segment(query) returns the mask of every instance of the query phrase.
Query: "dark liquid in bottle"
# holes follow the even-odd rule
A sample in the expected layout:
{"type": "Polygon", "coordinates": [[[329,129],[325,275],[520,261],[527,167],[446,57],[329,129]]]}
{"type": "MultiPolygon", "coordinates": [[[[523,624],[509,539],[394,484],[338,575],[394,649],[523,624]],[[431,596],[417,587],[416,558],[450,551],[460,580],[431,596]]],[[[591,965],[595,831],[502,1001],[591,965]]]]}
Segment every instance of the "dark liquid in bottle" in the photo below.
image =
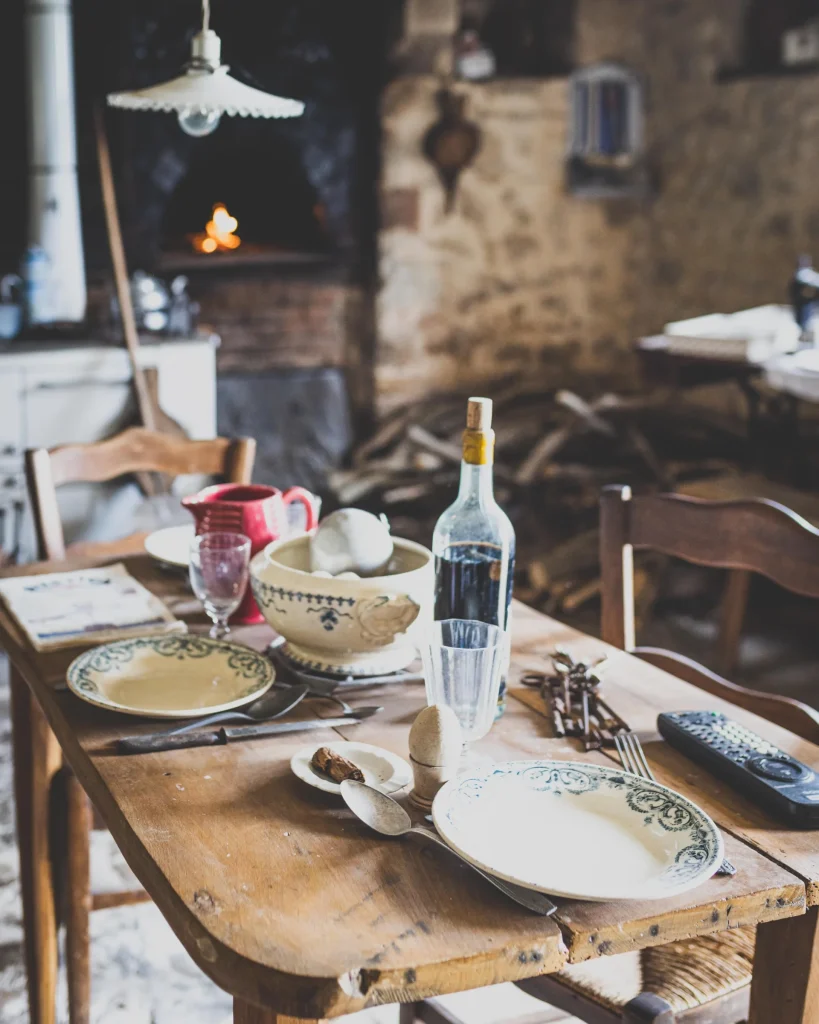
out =
{"type": "Polygon", "coordinates": [[[436,620],[456,618],[477,620],[506,628],[513,583],[514,555],[508,557],[505,574],[499,546],[487,543],[464,542],[450,545],[443,556],[437,556],[435,560],[436,583],[434,616],[436,620]],[[501,595],[501,583],[505,576],[505,592],[501,595]]]}
{"type": "MultiPolygon", "coordinates": [[[[462,542],[449,545],[443,556],[436,556],[435,563],[436,582],[434,616],[436,620],[455,618],[482,621],[505,629],[508,625],[508,611],[512,596],[514,567],[514,552],[510,553],[504,570],[500,547],[489,543],[473,542],[462,542]],[[502,593],[502,582],[506,582],[502,593]]],[[[503,677],[498,701],[500,714],[505,706],[505,679],[503,677]]]]}

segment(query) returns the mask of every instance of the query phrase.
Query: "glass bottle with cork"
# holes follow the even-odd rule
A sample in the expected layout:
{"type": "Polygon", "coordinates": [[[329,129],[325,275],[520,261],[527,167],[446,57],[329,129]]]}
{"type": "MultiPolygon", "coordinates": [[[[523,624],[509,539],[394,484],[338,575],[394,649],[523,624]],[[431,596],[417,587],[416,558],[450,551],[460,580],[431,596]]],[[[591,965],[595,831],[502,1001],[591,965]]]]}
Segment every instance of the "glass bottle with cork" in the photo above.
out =
{"type": "MultiPolygon", "coordinates": [[[[434,530],[432,546],[435,562],[435,593],[434,616],[436,620],[455,618],[479,620],[508,629],[513,583],[515,552],[515,534],[511,522],[495,500],[493,486],[494,432],[491,428],[492,416],[492,400],[473,396],[468,400],[466,429],[463,435],[463,451],[459,492],[456,501],[441,515],[434,530]]],[[[505,706],[505,678],[499,698],[499,715],[505,706]]]]}

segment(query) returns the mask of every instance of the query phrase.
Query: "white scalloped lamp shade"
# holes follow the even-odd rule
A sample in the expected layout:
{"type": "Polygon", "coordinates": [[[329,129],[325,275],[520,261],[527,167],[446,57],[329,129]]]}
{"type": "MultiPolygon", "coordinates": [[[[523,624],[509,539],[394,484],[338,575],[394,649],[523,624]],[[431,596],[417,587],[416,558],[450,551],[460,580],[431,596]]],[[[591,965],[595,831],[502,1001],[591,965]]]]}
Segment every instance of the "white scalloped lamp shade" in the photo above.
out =
{"type": "Polygon", "coordinates": [[[110,106],[133,110],[175,112],[181,114],[212,114],[264,118],[287,118],[301,116],[305,105],[299,101],[270,94],[245,85],[229,75],[227,66],[219,64],[220,40],[212,30],[194,37],[192,46],[194,59],[207,62],[211,68],[190,68],[182,75],[172,80],[143,89],[108,94],[107,101],[110,106]]]}

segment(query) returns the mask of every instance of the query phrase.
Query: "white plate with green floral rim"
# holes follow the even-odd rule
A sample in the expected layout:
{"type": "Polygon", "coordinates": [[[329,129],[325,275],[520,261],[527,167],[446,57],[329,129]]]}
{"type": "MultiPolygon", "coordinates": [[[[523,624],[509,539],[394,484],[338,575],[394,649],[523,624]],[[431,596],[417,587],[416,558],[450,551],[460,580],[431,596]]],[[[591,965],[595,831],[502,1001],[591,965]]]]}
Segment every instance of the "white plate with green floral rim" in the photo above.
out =
{"type": "Polygon", "coordinates": [[[504,762],[463,772],[438,792],[432,810],[435,825],[446,842],[467,860],[499,878],[554,895],[585,900],[654,899],[667,898],[696,887],[713,875],[723,858],[723,838],[713,821],[697,806],[671,789],[614,768],[579,762],[532,760],[504,762]]]}
{"type": "Polygon", "coordinates": [[[68,688],[82,699],[97,706],[133,715],[157,718],[186,718],[240,707],[265,693],[273,683],[275,676],[273,665],[265,656],[245,646],[202,636],[176,634],[126,639],[109,643],[87,651],[74,660],[67,670],[68,688]]]}

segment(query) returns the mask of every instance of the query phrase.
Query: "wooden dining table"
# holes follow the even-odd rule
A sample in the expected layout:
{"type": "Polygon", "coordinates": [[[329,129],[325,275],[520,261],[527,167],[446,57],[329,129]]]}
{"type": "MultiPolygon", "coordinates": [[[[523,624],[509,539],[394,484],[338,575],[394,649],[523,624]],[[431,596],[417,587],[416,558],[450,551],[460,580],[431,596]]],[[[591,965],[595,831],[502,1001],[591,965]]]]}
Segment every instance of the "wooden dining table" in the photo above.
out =
{"type": "MultiPolygon", "coordinates": [[[[4,607],[0,607],[0,644],[11,658],[17,753],[39,782],[33,793],[17,790],[29,970],[56,974],[57,942],[51,883],[53,858],[61,856],[46,836],[48,782],[64,759],[78,777],[129,864],[197,966],[234,998],[235,1024],[279,1024],[292,1018],[319,1020],[386,1003],[403,1002],[556,972],[569,964],[746,925],[758,925],[750,1024],[815,1024],[819,1019],[819,832],[790,830],[660,740],[655,723],[660,710],[720,709],[819,771],[819,747],[552,619],[515,603],[508,708],[475,752],[490,759],[553,758],[611,763],[613,752],[583,752],[576,739],[555,738],[537,690],[520,686],[521,673],[550,667],[549,653],[560,644],[584,662],[607,654],[602,686],[607,700],[640,735],[656,777],[701,805],[723,830],[726,855],[737,868],[735,876],[716,876],[692,891],[660,901],[589,902],[555,898],[559,910],[548,919],[520,908],[446,852],[412,839],[384,839],[355,819],[338,797],[312,789],[290,772],[290,757],[305,742],[330,743],[340,737],[380,745],[406,757],[409,727],[425,701],[423,685],[405,683],[357,689],[347,699],[356,704],[383,704],[383,712],[360,724],[200,748],[127,756],[113,752],[116,738],[158,728],[155,722],[105,711],[83,702],[65,688],[65,669],[79,649],[40,654],[29,645],[4,607]]],[[[203,629],[201,612],[179,576],[161,570],[145,556],[127,559],[128,568],[195,629],[203,629]]],[[[266,626],[236,627],[233,639],[262,650],[275,635],[266,626]]],[[[13,569],[17,575],[88,566],[88,560],[13,569]]],[[[333,706],[312,700],[293,714],[333,716],[333,706]]],[[[47,1008],[39,1007],[36,1024],[53,1024],[47,1008]]]]}

